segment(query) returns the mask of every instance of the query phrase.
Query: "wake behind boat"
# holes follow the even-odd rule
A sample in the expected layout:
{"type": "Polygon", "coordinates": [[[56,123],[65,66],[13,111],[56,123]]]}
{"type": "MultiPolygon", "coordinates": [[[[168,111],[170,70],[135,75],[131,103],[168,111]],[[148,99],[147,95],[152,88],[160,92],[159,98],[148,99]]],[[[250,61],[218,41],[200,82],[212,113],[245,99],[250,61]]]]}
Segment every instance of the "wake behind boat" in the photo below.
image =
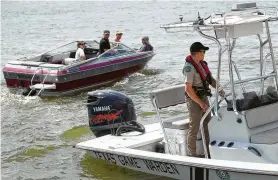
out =
{"type": "Polygon", "coordinates": [[[97,138],[76,144],[77,148],[85,150],[94,157],[124,167],[139,171],[177,179],[193,180],[197,179],[209,180],[259,180],[263,179],[274,180],[278,179],[278,90],[278,80],[269,27],[269,22],[278,20],[278,8],[272,8],[275,13],[269,15],[267,9],[257,7],[255,3],[239,4],[234,11],[221,14],[213,14],[208,18],[199,18],[193,22],[186,22],[182,21],[162,26],[167,30],[183,30],[191,26],[202,36],[216,42],[218,46],[218,57],[217,82],[220,82],[220,77],[222,54],[227,50],[229,67],[229,80],[223,87],[231,91],[222,98],[218,95],[220,85],[216,83],[216,89],[213,101],[201,120],[200,135],[196,144],[198,153],[204,153],[206,158],[187,157],[186,140],[189,122],[185,115],[178,116],[165,119],[161,111],[173,106],[184,110],[185,96],[184,84],[152,91],[150,97],[161,122],[143,126],[136,121],[135,112],[131,99],[120,93],[113,91],[97,91],[89,93],[87,102],[90,128],[97,138]],[[243,36],[250,36],[255,35],[259,39],[260,63],[260,71],[251,78],[242,79],[232,55],[236,40],[243,36]],[[203,122],[209,113],[212,117],[209,123],[210,142],[209,146],[210,154],[209,158],[205,141],[203,122]],[[261,36],[265,27],[267,40],[263,41],[261,36]],[[203,31],[214,31],[214,36],[205,35],[203,31]],[[226,43],[224,47],[219,40],[225,37],[226,43]],[[266,74],[266,68],[271,66],[270,73],[266,74]],[[269,52],[263,54],[267,44],[269,52]],[[258,81],[254,86],[253,81],[258,81]],[[267,87],[267,81],[271,81],[267,87]],[[267,61],[269,57],[271,64],[267,61]]]}
{"type": "Polygon", "coordinates": [[[7,62],[3,70],[5,80],[7,86],[11,92],[16,92],[21,89],[23,89],[23,95],[56,96],[69,95],[73,93],[100,86],[112,83],[119,80],[124,77],[136,72],[144,68],[146,64],[150,61],[155,54],[153,51],[142,52],[138,52],[122,43],[110,43],[113,48],[98,56],[99,44],[96,40],[85,41],[86,45],[84,51],[87,59],[84,61],[75,61],[76,46],[77,42],[75,41],[62,46],[38,56],[27,59],[22,59],[7,62]]]}

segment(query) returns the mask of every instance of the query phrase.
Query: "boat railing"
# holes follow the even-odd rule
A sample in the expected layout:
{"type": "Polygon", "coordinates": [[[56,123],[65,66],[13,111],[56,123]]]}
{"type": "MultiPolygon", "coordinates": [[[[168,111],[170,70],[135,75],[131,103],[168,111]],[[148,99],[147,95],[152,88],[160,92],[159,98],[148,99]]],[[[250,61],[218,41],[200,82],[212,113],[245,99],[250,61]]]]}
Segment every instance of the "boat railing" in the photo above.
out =
{"type": "Polygon", "coordinates": [[[164,122],[160,114],[160,110],[168,107],[175,106],[179,104],[184,104],[186,101],[185,95],[185,91],[184,84],[180,84],[182,85],[171,86],[173,87],[161,89],[153,91],[150,93],[150,97],[152,104],[156,111],[158,119],[159,119],[160,123],[163,133],[163,135],[168,147],[169,153],[172,154],[172,152],[169,144],[169,140],[165,130],[163,122],[164,122]]]}
{"type": "MultiPolygon", "coordinates": [[[[222,97],[218,102],[216,98],[212,103],[211,103],[209,107],[206,111],[202,117],[200,121],[200,128],[202,140],[203,145],[204,149],[205,157],[207,158],[209,157],[208,154],[206,140],[204,129],[204,122],[206,118],[211,112],[217,110],[214,108],[216,104],[218,110],[218,105],[225,99],[228,104],[227,97],[233,94],[231,93],[229,93],[223,97],[222,97]]],[[[217,119],[220,120],[221,120],[221,118],[217,119]]]]}

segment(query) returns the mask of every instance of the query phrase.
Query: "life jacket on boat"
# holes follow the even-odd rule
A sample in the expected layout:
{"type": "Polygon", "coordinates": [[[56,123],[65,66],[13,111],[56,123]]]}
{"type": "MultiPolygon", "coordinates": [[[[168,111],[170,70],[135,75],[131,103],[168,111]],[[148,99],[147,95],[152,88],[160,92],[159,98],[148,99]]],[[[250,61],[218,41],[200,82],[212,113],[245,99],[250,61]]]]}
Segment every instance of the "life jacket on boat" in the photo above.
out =
{"type": "Polygon", "coordinates": [[[185,60],[189,63],[193,65],[196,70],[199,74],[201,78],[203,86],[203,88],[197,87],[193,87],[193,88],[197,94],[206,94],[208,96],[212,96],[211,91],[209,88],[209,83],[211,86],[212,82],[211,73],[209,69],[206,61],[200,61],[200,64],[205,71],[207,73],[204,73],[204,72],[197,63],[193,60],[191,55],[188,55],[185,60]],[[201,92],[202,91],[204,92],[201,92]]]}

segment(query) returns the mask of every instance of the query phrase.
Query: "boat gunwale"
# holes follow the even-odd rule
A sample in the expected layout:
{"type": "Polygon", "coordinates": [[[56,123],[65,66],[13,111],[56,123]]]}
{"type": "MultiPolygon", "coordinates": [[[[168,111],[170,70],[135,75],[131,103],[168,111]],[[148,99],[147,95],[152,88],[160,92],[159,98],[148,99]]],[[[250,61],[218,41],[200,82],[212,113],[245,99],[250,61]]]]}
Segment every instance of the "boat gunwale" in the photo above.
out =
{"type": "Polygon", "coordinates": [[[274,176],[278,176],[278,165],[275,164],[261,163],[246,162],[236,161],[225,160],[213,159],[200,158],[185,156],[167,154],[163,154],[163,160],[161,157],[161,153],[146,151],[123,147],[114,149],[106,148],[99,148],[93,147],[83,146],[79,143],[74,147],[88,151],[96,151],[106,153],[119,155],[126,156],[130,156],[134,157],[138,159],[145,159],[162,162],[175,164],[185,166],[197,167],[200,168],[217,170],[221,169],[222,170],[231,172],[242,173],[262,175],[274,176]],[[225,166],[222,165],[225,164],[225,166]]]}

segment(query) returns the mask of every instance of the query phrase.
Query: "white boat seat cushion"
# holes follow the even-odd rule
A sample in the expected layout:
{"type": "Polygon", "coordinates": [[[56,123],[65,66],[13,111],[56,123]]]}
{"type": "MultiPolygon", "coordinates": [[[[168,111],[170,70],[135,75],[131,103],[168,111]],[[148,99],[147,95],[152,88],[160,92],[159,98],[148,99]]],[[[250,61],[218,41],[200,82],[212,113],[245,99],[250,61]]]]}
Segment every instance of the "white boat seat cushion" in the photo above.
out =
{"type": "Polygon", "coordinates": [[[274,128],[276,129],[273,129],[259,133],[252,135],[251,134],[250,140],[251,138],[251,143],[262,144],[273,144],[278,143],[278,128],[274,128]]]}
{"type": "Polygon", "coordinates": [[[151,99],[154,100],[155,100],[155,104],[158,109],[166,108],[167,107],[185,103],[185,91],[184,84],[180,85],[178,85],[168,88],[161,89],[153,91],[150,94],[151,99]]]}
{"type": "Polygon", "coordinates": [[[246,122],[248,126],[250,129],[277,121],[278,121],[278,103],[275,103],[271,104],[248,110],[245,113],[246,122]]]}
{"type": "Polygon", "coordinates": [[[65,58],[63,64],[67,65],[71,64],[75,62],[76,62],[78,61],[74,58],[65,58]]]}
{"type": "Polygon", "coordinates": [[[163,122],[163,127],[165,128],[181,130],[185,130],[189,128],[189,120],[187,116],[181,115],[183,116],[178,116],[170,118],[164,119],[163,122]]]}

